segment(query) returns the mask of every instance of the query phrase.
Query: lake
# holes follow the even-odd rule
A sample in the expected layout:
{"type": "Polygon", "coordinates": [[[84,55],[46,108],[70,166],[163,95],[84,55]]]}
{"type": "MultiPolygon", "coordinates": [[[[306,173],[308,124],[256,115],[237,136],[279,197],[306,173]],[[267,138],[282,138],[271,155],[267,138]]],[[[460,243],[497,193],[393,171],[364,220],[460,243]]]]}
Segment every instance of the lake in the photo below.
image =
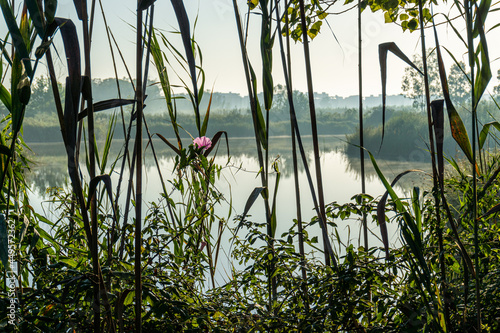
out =
{"type": "MultiPolygon", "coordinates": [[[[227,201],[216,208],[216,213],[227,218],[229,227],[236,225],[232,218],[242,213],[248,198],[254,187],[261,187],[258,162],[255,151],[255,138],[229,138],[230,159],[228,160],[225,141],[221,140],[217,153],[216,162],[223,167],[220,178],[215,185],[227,201]],[[232,205],[232,216],[227,216],[229,209],[229,201],[232,205]]],[[[321,163],[326,203],[334,202],[345,203],[349,202],[352,196],[361,192],[360,167],[360,158],[347,158],[343,151],[345,136],[320,136],[321,163]]],[[[33,143],[29,145],[34,153],[33,159],[37,162],[27,180],[33,192],[31,203],[34,208],[50,219],[55,218],[55,204],[50,202],[45,192],[48,187],[66,187],[68,179],[67,175],[65,150],[62,143],[33,143]]],[[[281,176],[278,190],[277,211],[277,236],[288,230],[296,217],[296,207],[290,137],[270,137],[270,160],[278,159],[281,176]]],[[[150,146],[145,151],[143,182],[144,186],[143,203],[146,208],[150,202],[158,200],[162,189],[150,146]]],[[[404,161],[406,160],[392,161],[378,159],[378,165],[390,181],[401,172],[408,169],[429,169],[430,163],[404,161]]],[[[364,243],[360,231],[360,222],[355,220],[338,222],[338,232],[344,244],[352,243],[356,246],[364,243]]],[[[174,167],[174,152],[158,139],[153,141],[163,175],[166,180],[172,177],[172,171],[174,167]]],[[[299,176],[303,221],[309,221],[315,214],[304,168],[300,167],[299,176]]],[[[376,174],[369,159],[366,159],[366,193],[376,197],[380,196],[386,191],[376,174]]],[[[402,195],[414,186],[424,186],[430,184],[428,175],[418,174],[403,178],[396,189],[402,195]]],[[[263,200],[259,198],[249,212],[251,221],[263,222],[265,218],[263,200]]],[[[374,223],[369,223],[371,233],[369,239],[370,246],[381,246],[378,226],[374,223]]],[[[304,145],[308,155],[309,166],[314,178],[314,169],[311,137],[303,137],[304,145]]],[[[395,225],[389,225],[391,236],[390,241],[394,244],[398,242],[399,234],[395,225]]],[[[120,153],[121,145],[113,144],[110,155],[116,158],[120,153]]],[[[308,231],[311,237],[321,235],[318,224],[308,231]]],[[[112,180],[115,191],[119,176],[117,172],[112,172],[112,180]]],[[[120,195],[121,203],[125,201],[126,193],[124,181],[120,195]]],[[[222,242],[229,243],[231,234],[226,231],[222,242]]],[[[274,175],[270,178],[271,194],[274,189],[274,175]]],[[[85,162],[81,161],[82,174],[86,172],[85,162]]],[[[230,263],[228,257],[222,265],[227,267],[230,263]]],[[[120,169],[121,161],[115,171],[120,169]]],[[[124,178],[128,178],[127,171],[124,178]]]]}

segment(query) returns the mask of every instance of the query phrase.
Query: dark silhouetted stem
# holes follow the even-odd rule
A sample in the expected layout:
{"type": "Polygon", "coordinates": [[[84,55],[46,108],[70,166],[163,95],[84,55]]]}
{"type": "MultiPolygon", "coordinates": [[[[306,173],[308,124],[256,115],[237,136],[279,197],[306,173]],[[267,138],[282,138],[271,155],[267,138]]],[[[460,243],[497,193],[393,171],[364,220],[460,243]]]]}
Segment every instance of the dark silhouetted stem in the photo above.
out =
{"type": "Polygon", "coordinates": [[[142,10],[139,10],[140,0],[138,0],[137,21],[136,30],[137,28],[136,43],[136,90],[137,108],[136,131],[136,140],[135,144],[136,158],[136,205],[135,210],[136,214],[135,229],[135,327],[137,333],[142,333],[142,298],[141,265],[142,229],[142,130],[143,108],[142,72],[142,58],[143,54],[142,37],[142,10]]]}

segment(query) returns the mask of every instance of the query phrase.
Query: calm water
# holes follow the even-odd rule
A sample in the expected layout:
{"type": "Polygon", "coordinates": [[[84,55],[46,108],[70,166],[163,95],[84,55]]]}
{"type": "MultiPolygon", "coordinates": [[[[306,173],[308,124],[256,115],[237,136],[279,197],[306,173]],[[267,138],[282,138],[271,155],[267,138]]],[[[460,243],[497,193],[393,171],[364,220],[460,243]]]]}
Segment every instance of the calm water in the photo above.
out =
{"type": "MultiPolygon", "coordinates": [[[[224,195],[227,201],[216,207],[216,213],[230,221],[229,226],[234,226],[233,217],[242,213],[249,195],[255,187],[261,187],[258,163],[255,153],[255,140],[251,138],[231,138],[229,144],[231,158],[228,161],[226,145],[222,142],[217,153],[216,162],[224,167],[216,186],[224,195]],[[230,202],[232,202],[232,214],[228,216],[230,202]]],[[[360,163],[359,157],[350,159],[343,153],[344,136],[321,136],[321,162],[326,203],[335,201],[342,203],[349,202],[352,196],[361,192],[361,185],[359,173],[360,163]]],[[[54,217],[54,205],[48,202],[45,192],[46,188],[54,186],[65,187],[67,182],[66,160],[63,144],[31,144],[37,163],[29,179],[33,193],[31,202],[36,211],[42,211],[49,219],[54,217]]],[[[290,148],[290,137],[276,137],[271,139],[270,160],[278,159],[280,168],[282,174],[278,190],[277,212],[278,220],[277,236],[291,228],[296,215],[292,159],[290,148]]],[[[148,147],[145,156],[143,205],[147,206],[150,202],[157,201],[162,188],[150,147],[148,147]]],[[[390,161],[378,160],[379,166],[389,180],[406,169],[428,169],[428,164],[405,161],[390,161]]],[[[172,177],[174,163],[173,154],[165,144],[160,141],[153,141],[158,155],[160,168],[166,180],[172,177]]],[[[338,221],[338,231],[344,244],[353,243],[356,247],[360,242],[360,221],[338,221]]],[[[302,202],[303,220],[308,221],[315,215],[305,172],[302,166],[299,174],[302,202]]],[[[370,161],[366,160],[367,175],[366,192],[375,197],[380,196],[386,191],[375,173],[370,161]]],[[[414,186],[422,186],[426,181],[426,176],[418,175],[404,178],[398,190],[401,195],[414,186]]],[[[263,200],[259,198],[250,211],[251,220],[258,222],[264,221],[264,209],[263,200]]],[[[308,154],[309,165],[314,178],[314,169],[311,138],[304,138],[305,147],[308,154]]],[[[382,245],[377,238],[379,231],[375,223],[369,226],[373,233],[370,237],[370,245],[382,245]]],[[[396,243],[398,238],[397,228],[393,224],[391,242],[396,243]]],[[[115,145],[112,149],[112,156],[116,157],[120,153],[121,145],[115,145]]],[[[320,231],[316,224],[315,229],[308,230],[310,236],[320,236],[320,231]]],[[[114,171],[112,178],[114,188],[118,182],[118,173],[114,171]]],[[[229,242],[230,235],[227,231],[223,238],[224,242],[229,242]]],[[[270,179],[271,193],[274,189],[274,175],[270,179]]],[[[120,194],[123,203],[127,192],[123,189],[120,194]]],[[[86,170],[83,160],[82,170],[86,170]]],[[[115,170],[119,170],[120,162],[115,170]]]]}

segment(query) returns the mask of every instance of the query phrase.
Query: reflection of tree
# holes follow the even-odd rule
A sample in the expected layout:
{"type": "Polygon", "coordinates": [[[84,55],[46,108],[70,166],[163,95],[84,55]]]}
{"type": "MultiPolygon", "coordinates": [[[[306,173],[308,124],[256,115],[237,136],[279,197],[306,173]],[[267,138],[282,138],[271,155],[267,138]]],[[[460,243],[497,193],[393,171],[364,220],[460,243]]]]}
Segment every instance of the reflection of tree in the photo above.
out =
{"type": "MultiPolygon", "coordinates": [[[[27,179],[33,191],[39,193],[44,193],[48,187],[62,187],[66,184],[67,172],[67,163],[63,147],[56,144],[39,145],[35,146],[38,157],[34,158],[37,164],[33,168],[27,179]]],[[[293,177],[292,151],[289,137],[275,137],[270,140],[270,148],[269,152],[270,164],[279,156],[279,168],[283,178],[293,177]]],[[[231,159],[229,165],[240,167],[239,161],[257,161],[255,150],[255,140],[251,138],[234,138],[229,141],[231,159]]],[[[392,179],[399,173],[408,169],[417,169],[428,170],[428,164],[418,161],[398,160],[390,161],[380,159],[378,163],[387,178],[392,179]]],[[[319,140],[321,153],[324,154],[343,150],[344,144],[341,136],[321,136],[319,140]]],[[[173,166],[175,154],[171,149],[162,142],[154,140],[154,146],[162,168],[166,165],[173,166]]],[[[414,185],[427,181],[427,177],[420,174],[406,176],[399,182],[399,186],[404,189],[410,189],[414,185]]],[[[224,165],[228,163],[228,154],[225,142],[221,140],[218,148],[213,150],[212,156],[216,153],[217,163],[224,165]]],[[[310,136],[303,137],[304,149],[306,153],[309,168],[313,173],[314,165],[312,154],[312,140],[310,136]]],[[[359,175],[360,165],[359,158],[346,156],[347,172],[359,175]]],[[[156,165],[149,146],[145,154],[145,165],[148,170],[156,170],[156,165]]],[[[110,156],[110,162],[122,155],[122,143],[112,145],[110,156]]],[[[366,164],[366,174],[369,181],[379,178],[368,159],[366,164]]],[[[298,166],[299,172],[304,173],[304,167],[298,151],[298,166]]],[[[169,180],[172,170],[162,169],[164,177],[169,180]]],[[[250,170],[248,165],[241,165],[242,168],[252,172],[258,172],[258,169],[250,170]]],[[[86,175],[84,158],[81,162],[82,173],[86,175]]],[[[119,166],[118,162],[114,172],[119,172],[119,166]]]]}
{"type": "MultiPolygon", "coordinates": [[[[34,144],[32,148],[38,155],[32,158],[37,162],[28,177],[28,183],[32,185],[32,190],[43,194],[48,187],[63,187],[67,176],[67,162],[63,145],[55,143],[49,144],[34,144]]],[[[283,177],[293,177],[292,151],[289,137],[272,137],[270,141],[270,164],[278,155],[280,160],[280,170],[283,177]]],[[[244,156],[257,159],[254,138],[231,138],[229,142],[229,151],[232,161],[237,160],[244,156]]],[[[344,136],[322,136],[319,141],[321,152],[326,153],[338,150],[343,146],[344,142],[340,140],[344,136]]],[[[166,159],[167,163],[172,162],[176,154],[168,146],[159,140],[153,140],[155,151],[159,160],[166,159]]],[[[218,146],[212,151],[211,156],[216,155],[220,164],[226,164],[228,159],[228,153],[225,140],[220,140],[218,146]]],[[[111,146],[108,165],[112,165],[114,160],[123,154],[123,144],[118,142],[111,146]]],[[[313,163],[311,155],[312,147],[312,140],[310,136],[304,136],[303,142],[310,168],[313,169],[313,163]]],[[[145,153],[145,168],[157,168],[149,145],[145,153]]],[[[83,174],[86,174],[84,157],[80,161],[83,174]]],[[[305,170],[299,154],[299,171],[305,170]]],[[[173,170],[161,170],[166,176],[170,174],[173,170]]],[[[114,171],[119,172],[120,161],[116,166],[114,171]]],[[[101,145],[98,150],[102,153],[101,145]]],[[[191,143],[187,140],[183,144],[191,143]]]]}
{"type": "Polygon", "coordinates": [[[32,172],[27,174],[27,183],[30,184],[30,189],[35,193],[44,194],[48,188],[53,187],[63,187],[67,182],[67,171],[66,164],[61,163],[59,164],[43,165],[35,166],[32,170],[32,172]]]}

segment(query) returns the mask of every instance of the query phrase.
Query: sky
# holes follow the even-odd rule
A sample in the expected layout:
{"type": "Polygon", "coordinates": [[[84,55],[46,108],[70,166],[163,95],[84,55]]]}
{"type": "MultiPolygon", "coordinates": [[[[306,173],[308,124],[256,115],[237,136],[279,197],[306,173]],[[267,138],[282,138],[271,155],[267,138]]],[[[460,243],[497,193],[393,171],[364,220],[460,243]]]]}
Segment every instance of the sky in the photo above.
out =
{"type": "MultiPolygon", "coordinates": [[[[235,92],[246,96],[247,92],[234,14],[231,0],[186,0],[185,3],[192,26],[197,16],[195,38],[201,48],[203,59],[203,66],[206,76],[206,88],[221,92],[235,92]]],[[[349,96],[358,94],[357,25],[357,11],[353,10],[337,15],[333,12],[343,11],[350,7],[340,2],[329,9],[331,13],[327,18],[331,30],[324,23],[321,33],[310,44],[312,64],[313,88],[318,93],[325,92],[332,96],[349,96]]],[[[378,45],[384,42],[393,41],[411,58],[413,54],[420,52],[419,34],[406,32],[394,23],[386,24],[381,13],[372,13],[367,9],[363,14],[363,91],[365,96],[381,94],[380,69],[378,58],[378,45]]],[[[108,24],[116,38],[131,73],[135,73],[135,32],[132,26],[136,23],[135,10],[136,0],[102,0],[103,6],[108,24]]],[[[115,77],[100,7],[96,6],[96,21],[92,43],[92,78],[115,77]]],[[[176,20],[170,1],[158,0],[155,4],[155,26],[167,32],[168,39],[182,49],[179,35],[168,33],[178,29],[176,20]]],[[[260,79],[260,57],[259,43],[260,27],[260,16],[251,14],[250,35],[248,44],[250,60],[260,79]]],[[[294,88],[303,91],[307,90],[302,43],[293,44],[292,53],[294,88]]],[[[458,60],[466,60],[465,48],[455,35],[454,31],[445,25],[440,25],[439,30],[440,43],[454,53],[458,60]]],[[[388,94],[401,94],[401,81],[406,64],[389,54],[388,94]]],[[[79,27],[72,0],[59,0],[57,16],[72,18],[79,27]]],[[[273,70],[274,84],[284,83],[276,39],[273,70]]],[[[490,60],[500,57],[500,48],[490,41],[490,60]]],[[[489,89],[498,84],[495,76],[500,63],[492,60],[493,79],[489,89]]],[[[426,30],[428,48],[435,45],[432,30],[426,30]]],[[[246,0],[238,0],[241,15],[246,14],[246,0]]],[[[498,22],[499,15],[495,17],[493,12],[488,18],[490,26],[498,22]]],[[[126,77],[126,72],[124,66],[118,64],[119,77],[126,77]]],[[[495,29],[489,36],[489,41],[500,40],[495,29]]],[[[156,80],[157,76],[154,67],[150,67],[151,79],[156,80]]],[[[453,61],[445,52],[445,61],[449,67],[453,61]]],[[[441,6],[434,10],[448,12],[449,8],[441,6]]],[[[5,26],[0,24],[0,33],[4,35],[5,26]]],[[[61,70],[60,79],[63,83],[64,70],[61,70]]],[[[458,31],[464,32],[457,21],[458,31]]],[[[41,74],[46,73],[46,69],[40,69],[41,74]]],[[[437,16],[438,21],[443,19],[437,16]]]]}

